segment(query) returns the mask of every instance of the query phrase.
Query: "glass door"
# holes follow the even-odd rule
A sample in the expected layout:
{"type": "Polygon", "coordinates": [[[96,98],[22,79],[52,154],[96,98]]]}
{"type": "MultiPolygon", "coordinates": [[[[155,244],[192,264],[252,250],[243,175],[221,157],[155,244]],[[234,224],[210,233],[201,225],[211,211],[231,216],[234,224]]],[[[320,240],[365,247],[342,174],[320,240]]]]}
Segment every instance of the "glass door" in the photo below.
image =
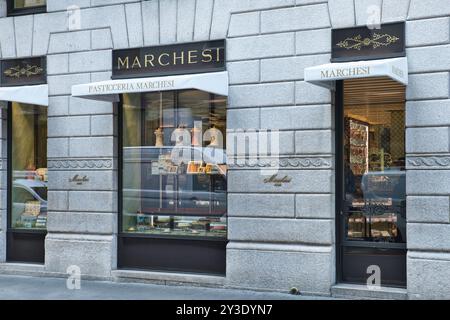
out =
{"type": "Polygon", "coordinates": [[[342,84],[342,108],[336,108],[340,122],[338,135],[340,142],[338,184],[337,188],[340,219],[340,248],[341,256],[340,275],[343,282],[366,284],[368,279],[373,275],[378,276],[382,286],[406,286],[406,206],[405,135],[405,87],[387,78],[371,78],[369,79],[345,80],[342,84]]]}
{"type": "Polygon", "coordinates": [[[8,230],[7,257],[8,261],[44,263],[44,241],[46,233],[47,213],[47,185],[48,181],[47,166],[47,107],[12,102],[9,106],[8,113],[8,230]]]}

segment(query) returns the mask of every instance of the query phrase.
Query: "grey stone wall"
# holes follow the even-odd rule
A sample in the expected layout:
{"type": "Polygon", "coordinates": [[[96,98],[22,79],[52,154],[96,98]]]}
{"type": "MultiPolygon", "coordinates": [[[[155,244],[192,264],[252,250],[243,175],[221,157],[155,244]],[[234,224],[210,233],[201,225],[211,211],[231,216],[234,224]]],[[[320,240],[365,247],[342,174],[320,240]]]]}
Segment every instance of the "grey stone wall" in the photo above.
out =
{"type": "MultiPolygon", "coordinates": [[[[304,67],[329,62],[331,29],[363,25],[371,18],[368,8],[373,5],[381,5],[381,22],[406,21],[410,80],[407,93],[407,140],[408,166],[407,180],[408,206],[408,290],[412,298],[450,297],[450,278],[446,276],[450,267],[450,246],[448,242],[450,181],[449,108],[450,6],[446,0],[96,0],[48,0],[48,13],[28,16],[0,18],[0,58],[47,55],[50,97],[48,130],[49,210],[45,268],[50,272],[65,273],[68,265],[79,265],[83,274],[108,278],[116,265],[117,208],[117,144],[115,108],[111,103],[97,102],[70,97],[71,85],[107,79],[111,76],[111,50],[115,49],[226,38],[230,89],[228,117],[229,141],[233,136],[233,129],[275,129],[280,131],[280,175],[291,176],[292,182],[282,188],[263,183],[265,172],[273,169],[274,162],[256,159],[231,166],[229,176],[229,244],[227,250],[227,286],[285,291],[294,286],[306,293],[328,294],[335,281],[334,126],[332,96],[329,91],[304,83],[304,67]],[[80,186],[69,183],[68,178],[76,174],[88,175],[90,182],[80,186]],[[66,11],[71,4],[80,7],[79,21],[66,11]]],[[[4,230],[6,205],[4,191],[6,184],[2,183],[0,230],[4,230]]],[[[0,231],[0,261],[5,258],[4,232],[0,231]]],[[[4,0],[0,4],[0,17],[5,16],[4,0]]]]}

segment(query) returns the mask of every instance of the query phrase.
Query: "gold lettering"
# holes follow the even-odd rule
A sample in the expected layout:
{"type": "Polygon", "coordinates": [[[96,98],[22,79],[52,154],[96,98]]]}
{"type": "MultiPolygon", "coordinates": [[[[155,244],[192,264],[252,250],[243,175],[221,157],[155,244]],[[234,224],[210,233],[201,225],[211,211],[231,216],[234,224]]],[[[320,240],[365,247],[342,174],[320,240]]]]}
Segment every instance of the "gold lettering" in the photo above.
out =
{"type": "Polygon", "coordinates": [[[217,55],[216,60],[218,62],[220,62],[220,48],[216,48],[217,55]]]}
{"type": "Polygon", "coordinates": [[[139,58],[140,57],[135,57],[135,59],[134,60],[131,68],[134,69],[136,65],[137,66],[139,66],[137,67],[142,68],[139,58]]]}
{"type": "Polygon", "coordinates": [[[154,55],[152,54],[148,54],[150,55],[145,55],[145,67],[148,67],[150,64],[153,68],[154,66],[154,62],[153,64],[154,59],[154,55]]]}
{"type": "Polygon", "coordinates": [[[118,70],[120,70],[122,66],[123,67],[125,66],[127,70],[129,67],[129,57],[126,57],[123,61],[121,57],[118,57],[118,70]]]}
{"type": "Polygon", "coordinates": [[[211,49],[205,49],[202,53],[202,58],[203,56],[202,62],[207,63],[211,62],[213,60],[212,51],[211,49]]]}
{"type": "Polygon", "coordinates": [[[163,64],[162,57],[165,57],[170,58],[170,55],[168,53],[164,53],[160,55],[158,59],[158,63],[162,66],[167,66],[171,63],[170,62],[164,63],[163,64]]]}
{"type": "Polygon", "coordinates": [[[199,52],[196,50],[190,50],[192,51],[188,51],[188,64],[195,64],[199,62],[196,60],[198,57],[197,53],[199,52]],[[195,60],[195,61],[193,60],[194,58],[195,60]]]}
{"type": "Polygon", "coordinates": [[[177,60],[181,60],[181,65],[185,64],[184,63],[184,52],[181,52],[181,56],[177,56],[177,54],[175,51],[173,54],[173,64],[176,65],[177,65],[177,60]]]}

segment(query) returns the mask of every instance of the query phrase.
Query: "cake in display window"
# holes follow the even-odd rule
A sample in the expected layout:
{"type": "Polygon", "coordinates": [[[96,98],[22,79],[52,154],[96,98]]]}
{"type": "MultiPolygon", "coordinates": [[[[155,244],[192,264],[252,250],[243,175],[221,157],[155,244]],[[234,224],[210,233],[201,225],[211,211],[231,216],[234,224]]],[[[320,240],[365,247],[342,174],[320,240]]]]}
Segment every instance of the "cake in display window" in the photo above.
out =
{"type": "Polygon", "coordinates": [[[226,208],[227,190],[227,171],[225,147],[226,113],[226,98],[194,90],[124,95],[122,123],[123,147],[122,232],[164,236],[212,237],[226,238],[227,230],[226,208]]]}

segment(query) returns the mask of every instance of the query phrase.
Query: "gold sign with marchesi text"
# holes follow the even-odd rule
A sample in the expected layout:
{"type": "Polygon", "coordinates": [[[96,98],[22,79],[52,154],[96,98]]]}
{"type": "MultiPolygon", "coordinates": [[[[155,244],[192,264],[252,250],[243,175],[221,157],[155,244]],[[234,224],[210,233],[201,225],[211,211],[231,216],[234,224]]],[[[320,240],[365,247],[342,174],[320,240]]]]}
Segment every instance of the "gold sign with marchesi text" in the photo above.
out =
{"type": "Polygon", "coordinates": [[[220,40],[216,41],[200,42],[163,46],[148,47],[135,49],[113,50],[113,78],[117,79],[121,78],[144,77],[168,75],[174,75],[194,73],[216,72],[225,70],[225,40],[220,40]]]}

